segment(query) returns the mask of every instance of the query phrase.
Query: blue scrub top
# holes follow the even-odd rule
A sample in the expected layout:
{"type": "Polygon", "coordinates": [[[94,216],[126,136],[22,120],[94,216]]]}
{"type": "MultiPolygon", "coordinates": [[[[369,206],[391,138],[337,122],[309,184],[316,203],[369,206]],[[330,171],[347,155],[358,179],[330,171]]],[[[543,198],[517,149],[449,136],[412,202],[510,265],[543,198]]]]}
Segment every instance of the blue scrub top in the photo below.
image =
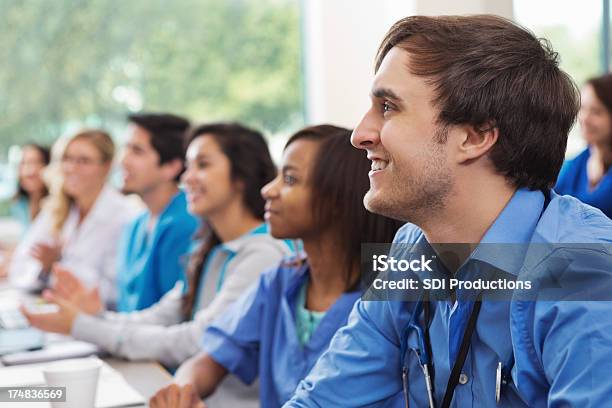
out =
{"type": "Polygon", "coordinates": [[[159,216],[154,228],[149,234],[147,227],[151,215],[148,210],[126,227],[121,239],[118,252],[118,270],[117,275],[119,292],[118,309],[121,313],[145,309],[154,304],[180,280],[184,280],[186,259],[195,231],[199,225],[199,220],[187,212],[186,198],[184,191],[179,191],[159,216]]]}
{"type": "Polygon", "coordinates": [[[298,338],[295,321],[296,302],[301,287],[309,277],[309,268],[305,260],[300,266],[292,259],[284,261],[275,269],[265,272],[256,284],[223,315],[207,328],[202,339],[203,348],[212,358],[246,383],[251,383],[259,377],[261,407],[279,407],[292,396],[298,382],[306,376],[322,353],[326,350],[333,335],[341,327],[346,324],[349,313],[359,296],[359,292],[344,293],[328,310],[308,342],[302,347],[298,338]]]}
{"type": "Polygon", "coordinates": [[[587,148],[575,158],[564,163],[554,189],[558,193],[563,195],[567,194],[575,197],[587,204],[600,209],[610,218],[612,218],[612,170],[608,170],[594,189],[590,189],[587,173],[587,162],[590,156],[590,150],[587,148]]]}
{"type": "Polygon", "coordinates": [[[22,237],[26,233],[30,226],[32,221],[30,218],[30,212],[29,199],[25,197],[17,197],[12,203],[10,209],[11,217],[19,222],[19,224],[23,226],[23,230],[22,237]]]}
{"type": "MultiPolygon", "coordinates": [[[[527,301],[515,299],[511,301],[483,301],[463,371],[465,382],[457,384],[452,407],[555,407],[608,406],[612,396],[612,381],[608,380],[612,356],[612,301],[527,301]],[[496,369],[499,361],[506,367],[512,366],[510,383],[502,388],[500,405],[495,403],[496,369]]],[[[311,373],[299,386],[294,397],[285,407],[363,406],[388,407],[405,407],[402,377],[404,366],[408,371],[408,392],[410,407],[427,407],[427,395],[423,373],[414,353],[401,356],[401,345],[410,339],[404,330],[415,317],[423,322],[423,315],[415,316],[418,302],[360,301],[356,303],[347,325],[339,331],[311,373]]],[[[612,221],[596,210],[569,196],[559,196],[551,191],[547,192],[548,200],[541,191],[518,190],[482,239],[481,243],[568,243],[566,254],[574,261],[566,266],[585,278],[597,277],[604,284],[591,288],[594,296],[609,294],[612,277],[612,221]],[[575,256],[573,243],[591,243],[593,249],[575,256]]],[[[431,338],[435,371],[436,402],[441,403],[446,385],[473,302],[459,300],[452,306],[446,301],[434,302],[432,310],[431,338]]],[[[460,270],[476,268],[479,261],[488,263],[504,271],[522,276],[525,271],[522,259],[479,253],[478,247],[460,270]]],[[[422,231],[409,223],[398,231],[395,242],[406,243],[426,242],[422,231]]],[[[560,258],[545,258],[537,265],[544,270],[556,267],[552,262],[560,258]]]]}

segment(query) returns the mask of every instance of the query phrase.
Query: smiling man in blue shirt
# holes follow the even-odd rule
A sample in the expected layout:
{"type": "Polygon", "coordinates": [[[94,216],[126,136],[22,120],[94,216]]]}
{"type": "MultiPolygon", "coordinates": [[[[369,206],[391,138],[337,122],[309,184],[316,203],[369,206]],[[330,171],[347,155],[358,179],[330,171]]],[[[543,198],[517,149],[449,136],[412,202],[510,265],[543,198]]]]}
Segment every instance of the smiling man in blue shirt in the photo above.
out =
{"type": "Polygon", "coordinates": [[[530,33],[506,20],[495,16],[444,17],[413,16],[399,21],[389,30],[379,49],[371,95],[372,105],[354,131],[351,142],[365,151],[372,162],[369,191],[363,201],[368,210],[410,222],[397,233],[396,243],[473,243],[476,250],[459,261],[455,277],[464,281],[484,263],[506,272],[511,278],[539,280],[541,270],[578,276],[589,295],[565,291],[565,297],[532,298],[497,301],[464,299],[458,289],[449,299],[420,301],[357,301],[347,325],[336,334],[329,347],[285,407],[354,407],[358,406],[429,407],[563,407],[606,406],[612,398],[609,364],[612,359],[612,252],[612,223],[602,212],[568,196],[558,196],[551,190],[563,160],[567,138],[578,109],[578,95],[574,84],[558,67],[555,53],[530,33]],[[543,252],[535,259],[500,256],[480,249],[489,244],[551,245],[555,248],[555,257],[543,252]],[[410,352],[414,328],[424,340],[420,354],[410,352]],[[427,363],[432,392],[428,391],[421,363],[427,363]],[[561,270],[557,260],[566,261],[561,270]]]}

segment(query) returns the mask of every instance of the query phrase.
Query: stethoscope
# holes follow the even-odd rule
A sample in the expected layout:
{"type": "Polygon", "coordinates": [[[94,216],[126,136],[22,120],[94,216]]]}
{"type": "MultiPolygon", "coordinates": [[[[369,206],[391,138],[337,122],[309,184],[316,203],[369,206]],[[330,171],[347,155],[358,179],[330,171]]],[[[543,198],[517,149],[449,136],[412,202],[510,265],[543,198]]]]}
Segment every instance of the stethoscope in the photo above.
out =
{"type": "MultiPolygon", "coordinates": [[[[403,361],[402,366],[402,382],[404,393],[404,399],[406,404],[406,408],[408,408],[408,369],[405,363],[407,352],[414,352],[421,367],[425,381],[425,386],[427,389],[427,399],[429,404],[429,408],[435,408],[434,393],[432,375],[432,368],[433,369],[430,352],[426,347],[425,334],[423,330],[417,321],[423,310],[423,302],[427,299],[423,298],[418,303],[415,309],[410,322],[404,329],[402,336],[403,341],[401,343],[400,350],[403,361]],[[417,347],[409,347],[408,343],[410,335],[414,330],[417,340],[417,347]]],[[[429,316],[425,316],[425,324],[429,326],[429,316]]]]}
{"type": "MultiPolygon", "coordinates": [[[[418,347],[408,347],[407,342],[408,341],[402,342],[402,352],[401,354],[406,360],[405,353],[409,351],[415,353],[424,376],[428,398],[429,408],[435,408],[434,395],[431,374],[431,362],[429,354],[425,347],[424,334],[422,329],[418,324],[411,322],[405,330],[404,337],[406,340],[412,330],[416,333],[418,347]]],[[[403,364],[402,379],[403,387],[405,398],[406,408],[408,408],[408,384],[407,377],[408,371],[405,363],[403,364]]]]}
{"type": "MultiPolygon", "coordinates": [[[[403,330],[400,350],[402,358],[402,381],[405,400],[405,407],[409,408],[409,397],[407,375],[408,375],[407,362],[410,353],[414,352],[423,373],[426,387],[429,408],[436,408],[433,380],[434,370],[432,357],[431,342],[429,336],[429,326],[431,322],[431,312],[429,308],[429,296],[427,292],[415,309],[412,320],[403,330]],[[410,347],[408,338],[413,331],[416,335],[417,345],[410,347]],[[418,319],[422,311],[425,316],[425,330],[419,325],[418,319]]],[[[469,344],[481,306],[481,294],[474,304],[467,327],[464,333],[458,358],[453,367],[442,405],[445,407],[450,406],[455,387],[469,348],[469,344]]],[[[502,388],[511,381],[511,372],[514,362],[512,352],[505,366],[500,360],[496,368],[496,377],[495,398],[496,404],[500,404],[502,388]]]]}

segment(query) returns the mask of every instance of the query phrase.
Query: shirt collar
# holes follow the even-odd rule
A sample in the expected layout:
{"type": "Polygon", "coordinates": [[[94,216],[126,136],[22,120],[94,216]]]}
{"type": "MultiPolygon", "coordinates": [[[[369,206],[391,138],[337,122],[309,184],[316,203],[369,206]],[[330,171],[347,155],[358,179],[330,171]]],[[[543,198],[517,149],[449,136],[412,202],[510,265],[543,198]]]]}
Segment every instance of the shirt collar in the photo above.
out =
{"type": "MultiPolygon", "coordinates": [[[[294,308],[298,297],[299,291],[308,279],[310,274],[310,268],[306,258],[302,255],[298,255],[290,258],[285,262],[290,262],[289,267],[294,270],[290,275],[285,292],[285,296],[286,300],[291,307],[294,308]]],[[[348,305],[352,305],[357,300],[362,293],[358,290],[349,292],[345,292],[341,295],[327,312],[335,310],[339,307],[342,308],[348,305]]]]}
{"type": "Polygon", "coordinates": [[[504,271],[516,276],[522,267],[526,252],[544,208],[545,196],[540,190],[532,191],[525,189],[518,189],[497,218],[485,234],[478,246],[471,255],[470,259],[482,261],[504,271]]]}
{"type": "Polygon", "coordinates": [[[254,236],[264,234],[268,234],[268,227],[266,223],[263,223],[237,238],[230,241],[224,243],[220,245],[221,248],[229,252],[237,253],[245,244],[251,240],[254,236]]]}
{"type": "MultiPolygon", "coordinates": [[[[105,185],[96,199],[90,211],[83,222],[86,220],[98,220],[105,221],[116,216],[117,207],[114,205],[118,198],[123,196],[123,195],[108,185],[105,185]]],[[[73,211],[78,215],[78,210],[76,204],[73,203],[70,210],[73,211]]]]}
{"type": "MultiPolygon", "coordinates": [[[[162,224],[168,217],[172,217],[173,215],[181,212],[185,212],[187,207],[186,197],[185,192],[179,189],[179,190],[170,200],[166,206],[161,212],[158,217],[157,224],[162,224]]],[[[151,212],[147,209],[147,219],[151,218],[151,212]]]]}
{"type": "Polygon", "coordinates": [[[160,218],[164,216],[182,208],[186,208],[186,196],[183,191],[179,189],[179,190],[170,200],[166,206],[160,214],[160,218]]]}
{"type": "MultiPolygon", "coordinates": [[[[469,260],[477,260],[493,266],[498,269],[516,276],[522,267],[526,252],[544,208],[545,196],[541,191],[531,191],[527,189],[518,189],[493,223],[486,232],[479,244],[470,256],[469,260]]],[[[424,234],[421,234],[417,240],[415,248],[420,248],[425,251],[433,251],[424,234]]]]}

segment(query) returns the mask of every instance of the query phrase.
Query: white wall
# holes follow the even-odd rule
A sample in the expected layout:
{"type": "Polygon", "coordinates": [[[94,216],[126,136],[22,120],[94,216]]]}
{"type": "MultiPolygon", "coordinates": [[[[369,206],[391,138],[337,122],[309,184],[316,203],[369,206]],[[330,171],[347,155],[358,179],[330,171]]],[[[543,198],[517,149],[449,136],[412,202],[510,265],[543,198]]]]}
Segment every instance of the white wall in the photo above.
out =
{"type": "Polygon", "coordinates": [[[417,1],[416,14],[426,15],[457,14],[495,14],[512,19],[513,15],[513,5],[511,0],[462,0],[458,1],[448,0],[422,0],[417,1]]]}
{"type": "Polygon", "coordinates": [[[308,124],[331,123],[353,128],[369,105],[368,96],[373,75],[374,58],[379,44],[386,32],[393,23],[403,17],[418,14],[436,15],[441,14],[492,13],[512,18],[512,0],[463,0],[459,1],[447,0],[302,0],[302,7],[305,72],[305,85],[307,120],[308,124]]]}

